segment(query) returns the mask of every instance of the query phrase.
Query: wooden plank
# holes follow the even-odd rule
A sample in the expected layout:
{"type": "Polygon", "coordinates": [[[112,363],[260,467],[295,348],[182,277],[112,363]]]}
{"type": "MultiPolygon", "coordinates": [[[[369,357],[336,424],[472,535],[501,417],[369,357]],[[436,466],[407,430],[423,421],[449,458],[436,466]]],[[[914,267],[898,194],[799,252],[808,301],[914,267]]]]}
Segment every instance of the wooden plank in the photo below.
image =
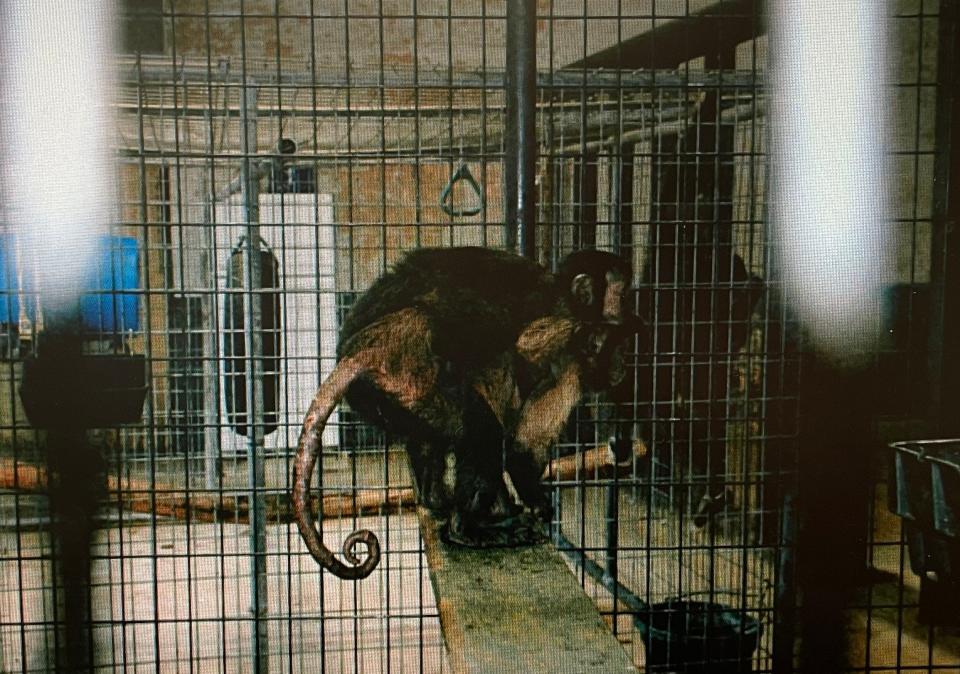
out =
{"type": "Polygon", "coordinates": [[[500,674],[558,671],[595,674],[637,672],[630,658],[602,620],[597,610],[557,552],[548,544],[522,548],[471,549],[447,545],[439,539],[439,524],[425,509],[419,508],[420,522],[443,632],[454,672],[461,674],[496,672],[500,674]]]}
{"type": "MultiPolygon", "coordinates": [[[[248,522],[248,496],[235,494],[236,489],[228,488],[224,494],[187,488],[183,485],[167,484],[127,476],[121,478],[108,474],[105,478],[105,487],[110,502],[132,512],[155,513],[159,516],[202,522],[248,522]]],[[[312,501],[315,518],[322,507],[322,518],[349,517],[412,509],[417,499],[411,487],[392,487],[388,489],[358,489],[352,492],[328,493],[312,501]]],[[[573,480],[581,476],[589,476],[596,479],[613,477],[614,472],[627,476],[631,470],[630,461],[614,464],[606,445],[596,447],[551,461],[544,473],[544,479],[560,481],[573,480]]],[[[44,493],[47,488],[46,466],[0,457],[0,489],[9,489],[29,493],[44,493]]],[[[269,492],[264,495],[268,522],[275,523],[293,521],[288,494],[284,491],[280,493],[269,492]]],[[[646,448],[638,439],[633,449],[637,457],[645,456],[646,448]]]]}
{"type": "MultiPolygon", "coordinates": [[[[122,478],[107,474],[104,487],[112,504],[122,506],[126,511],[151,514],[194,522],[230,522],[245,523],[249,521],[248,495],[234,495],[235,489],[229,489],[230,494],[221,494],[204,491],[188,491],[183,487],[127,477],[122,478]]],[[[416,501],[413,488],[394,487],[387,489],[359,489],[351,493],[329,493],[311,501],[315,518],[321,509],[323,519],[359,516],[411,509],[416,501]]],[[[13,489],[23,492],[45,492],[47,488],[47,467],[1,458],[0,463],[0,489],[13,489]]],[[[268,493],[264,496],[268,522],[275,523],[293,521],[293,515],[288,494],[284,491],[280,493],[268,493]]]]}

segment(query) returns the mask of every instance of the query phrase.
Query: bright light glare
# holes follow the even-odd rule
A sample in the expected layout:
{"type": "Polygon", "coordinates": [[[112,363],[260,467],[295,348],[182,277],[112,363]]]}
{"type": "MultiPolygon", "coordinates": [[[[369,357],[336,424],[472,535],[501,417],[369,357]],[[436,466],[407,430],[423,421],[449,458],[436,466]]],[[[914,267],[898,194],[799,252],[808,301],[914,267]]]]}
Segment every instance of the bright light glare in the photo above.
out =
{"type": "Polygon", "coordinates": [[[113,2],[100,0],[7,0],[0,4],[0,135],[0,186],[5,206],[4,221],[13,225],[20,236],[21,252],[26,261],[35,256],[39,285],[47,307],[74,303],[83,269],[91,264],[91,251],[95,235],[116,219],[115,138],[111,105],[113,90],[113,2]]]}
{"type": "Polygon", "coordinates": [[[778,258],[786,293],[818,350],[850,362],[866,354],[877,338],[882,287],[892,270],[885,233],[887,227],[887,118],[892,96],[886,83],[888,30],[884,14],[889,3],[846,0],[807,0],[771,3],[770,43],[773,50],[768,91],[771,104],[771,217],[778,258]]]}

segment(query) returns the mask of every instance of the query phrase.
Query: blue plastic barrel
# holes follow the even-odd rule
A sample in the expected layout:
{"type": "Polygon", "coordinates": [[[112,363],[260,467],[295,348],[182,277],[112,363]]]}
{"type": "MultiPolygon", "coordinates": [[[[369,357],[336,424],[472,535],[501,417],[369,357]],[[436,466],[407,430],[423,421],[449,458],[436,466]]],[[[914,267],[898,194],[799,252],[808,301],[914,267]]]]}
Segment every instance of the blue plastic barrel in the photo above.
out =
{"type": "Polygon", "coordinates": [[[82,325],[87,330],[99,333],[121,333],[139,329],[139,253],[137,239],[133,237],[103,236],[99,238],[94,262],[85,280],[80,304],[82,325]]]}

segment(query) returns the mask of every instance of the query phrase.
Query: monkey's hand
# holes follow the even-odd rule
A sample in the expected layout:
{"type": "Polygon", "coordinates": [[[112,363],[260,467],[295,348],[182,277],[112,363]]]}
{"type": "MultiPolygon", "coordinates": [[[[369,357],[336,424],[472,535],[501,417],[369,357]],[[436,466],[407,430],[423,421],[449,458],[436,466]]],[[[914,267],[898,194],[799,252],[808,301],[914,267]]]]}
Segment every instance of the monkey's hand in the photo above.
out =
{"type": "Polygon", "coordinates": [[[611,437],[608,442],[609,448],[613,455],[615,462],[619,464],[629,462],[635,453],[635,442],[629,437],[611,437]]]}

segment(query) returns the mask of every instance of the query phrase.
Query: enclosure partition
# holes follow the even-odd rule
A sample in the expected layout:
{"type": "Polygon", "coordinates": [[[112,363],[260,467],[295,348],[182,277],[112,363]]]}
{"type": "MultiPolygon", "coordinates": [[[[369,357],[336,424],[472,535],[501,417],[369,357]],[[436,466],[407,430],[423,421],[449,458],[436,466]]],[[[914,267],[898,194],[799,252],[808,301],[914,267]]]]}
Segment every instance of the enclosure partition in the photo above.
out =
{"type": "MultiPolygon", "coordinates": [[[[98,670],[213,671],[441,672],[452,669],[425,548],[404,449],[340,406],[327,428],[314,488],[323,540],[334,550],[358,527],[375,531],[384,550],[380,566],[364,581],[343,581],[320,571],[300,540],[289,509],[291,458],[311,395],[335,365],[337,330],[355,298],[409,249],[432,246],[514,247],[513,206],[505,205],[507,125],[507,5],[493,0],[132,0],[124,4],[116,121],[121,216],[111,243],[134,242],[135,256],[110,258],[126,271],[84,291],[93,296],[134,301],[131,313],[105,303],[112,320],[87,331],[84,349],[144,355],[149,390],[141,420],[90,433],[108,466],[94,535],[90,595],[91,652],[98,670]]],[[[628,382],[609,396],[588,398],[571,418],[545,478],[555,506],[550,538],[635,664],[652,672],[687,658],[705,671],[791,671],[800,648],[795,582],[802,345],[771,261],[767,223],[767,48],[763,3],[746,0],[603,1],[541,0],[536,3],[535,218],[526,240],[537,261],[553,269],[566,253],[587,247],[615,251],[633,264],[636,310],[652,324],[651,334],[631,350],[628,382]],[[611,466],[605,448],[618,421],[636,438],[630,465],[611,466]]],[[[897,258],[887,320],[892,336],[874,355],[880,385],[912,395],[886,395],[873,410],[871,429],[892,440],[924,433],[927,346],[940,344],[927,319],[947,298],[930,292],[931,247],[944,223],[931,212],[935,167],[938,109],[950,87],[935,64],[945,20],[931,0],[898,0],[891,35],[896,86],[894,138],[897,258]]],[[[0,239],[4,352],[0,393],[0,670],[47,671],[62,620],[49,543],[42,434],[28,425],[18,396],[24,361],[44,328],[22,278],[32,270],[11,236],[0,239]]],[[[870,531],[869,559],[882,573],[865,581],[847,609],[847,654],[854,671],[960,666],[960,646],[944,626],[916,622],[916,578],[881,494],[836,517],[870,531]]],[[[883,488],[883,453],[865,457],[860,477],[883,488]]]]}

